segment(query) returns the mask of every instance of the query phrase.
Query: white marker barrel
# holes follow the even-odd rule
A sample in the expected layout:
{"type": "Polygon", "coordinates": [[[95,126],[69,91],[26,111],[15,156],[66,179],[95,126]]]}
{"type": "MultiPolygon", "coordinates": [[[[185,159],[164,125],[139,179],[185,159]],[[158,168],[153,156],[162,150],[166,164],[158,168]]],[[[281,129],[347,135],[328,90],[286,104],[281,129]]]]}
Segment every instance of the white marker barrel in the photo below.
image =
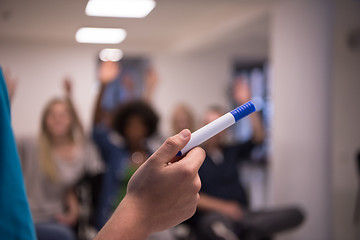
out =
{"type": "Polygon", "coordinates": [[[233,115],[230,113],[228,113],[199,129],[193,133],[192,132],[191,137],[188,143],[181,151],[181,155],[185,154],[187,152],[194,147],[199,145],[213,136],[217,134],[235,123],[235,119],[233,115]]]}

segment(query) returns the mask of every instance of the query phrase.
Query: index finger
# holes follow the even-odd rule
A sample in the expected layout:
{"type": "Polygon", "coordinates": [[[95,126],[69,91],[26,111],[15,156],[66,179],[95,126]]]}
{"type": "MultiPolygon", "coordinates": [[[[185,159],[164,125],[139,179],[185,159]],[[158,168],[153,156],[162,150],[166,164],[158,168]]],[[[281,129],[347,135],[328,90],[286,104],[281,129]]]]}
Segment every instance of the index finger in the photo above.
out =
{"type": "Polygon", "coordinates": [[[188,129],[184,129],[178,134],[167,139],[163,144],[149,159],[151,161],[157,161],[163,164],[166,164],[172,161],[175,157],[178,152],[187,144],[190,139],[191,135],[190,131],[188,129]]]}

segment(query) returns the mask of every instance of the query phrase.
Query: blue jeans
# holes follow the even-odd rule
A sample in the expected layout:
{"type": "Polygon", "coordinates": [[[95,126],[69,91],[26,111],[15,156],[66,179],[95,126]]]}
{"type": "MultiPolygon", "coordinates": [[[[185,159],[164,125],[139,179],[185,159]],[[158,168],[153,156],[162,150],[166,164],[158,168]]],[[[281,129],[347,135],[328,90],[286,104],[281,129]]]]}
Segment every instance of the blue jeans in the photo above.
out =
{"type": "Polygon", "coordinates": [[[68,226],[58,223],[54,221],[49,221],[51,222],[47,222],[37,223],[36,222],[35,227],[37,238],[39,240],[76,240],[75,231],[68,226]]]}

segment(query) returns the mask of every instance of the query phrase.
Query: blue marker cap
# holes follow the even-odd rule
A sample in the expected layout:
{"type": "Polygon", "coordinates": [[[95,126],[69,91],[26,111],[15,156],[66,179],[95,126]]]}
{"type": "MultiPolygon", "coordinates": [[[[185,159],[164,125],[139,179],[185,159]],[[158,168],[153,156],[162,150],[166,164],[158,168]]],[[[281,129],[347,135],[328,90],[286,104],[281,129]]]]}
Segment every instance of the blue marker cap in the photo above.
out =
{"type": "Polygon", "coordinates": [[[251,102],[250,101],[246,103],[231,111],[230,113],[234,116],[235,120],[236,121],[237,121],[246,116],[250,114],[256,110],[255,105],[251,102]]]}

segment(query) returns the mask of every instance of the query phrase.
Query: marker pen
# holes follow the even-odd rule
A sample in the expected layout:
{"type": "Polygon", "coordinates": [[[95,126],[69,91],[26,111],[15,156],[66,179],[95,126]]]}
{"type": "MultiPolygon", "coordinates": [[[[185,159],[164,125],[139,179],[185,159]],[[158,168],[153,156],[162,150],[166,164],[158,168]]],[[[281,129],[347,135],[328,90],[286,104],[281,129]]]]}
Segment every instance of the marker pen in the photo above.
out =
{"type": "Polygon", "coordinates": [[[252,113],[256,110],[254,104],[250,101],[229,112],[208,124],[191,134],[191,137],[189,141],[182,150],[178,152],[177,156],[181,156],[185,154],[190,150],[195,147],[199,145],[220,132],[229,127],[244,117],[252,113]]]}

